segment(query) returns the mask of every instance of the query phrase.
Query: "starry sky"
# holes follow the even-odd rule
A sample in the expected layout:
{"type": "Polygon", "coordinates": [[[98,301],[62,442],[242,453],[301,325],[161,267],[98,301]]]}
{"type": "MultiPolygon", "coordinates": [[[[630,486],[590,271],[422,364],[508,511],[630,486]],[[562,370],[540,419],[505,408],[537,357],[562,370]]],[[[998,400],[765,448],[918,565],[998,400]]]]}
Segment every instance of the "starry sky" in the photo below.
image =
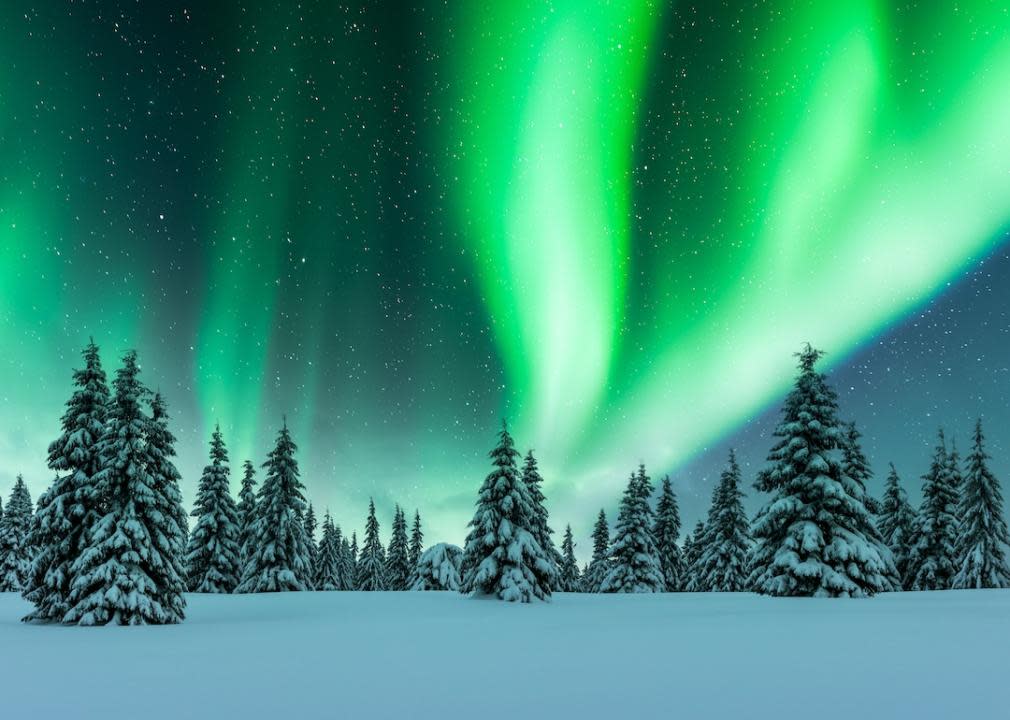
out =
{"type": "Polygon", "coordinates": [[[586,554],[596,509],[614,508],[628,472],[642,460],[654,475],[672,473],[688,525],[702,513],[729,446],[736,447],[748,474],[760,468],[802,342],[822,347],[846,417],[859,421],[878,476],[893,459],[915,500],[938,424],[965,440],[976,415],[987,419],[996,472],[1009,477],[1010,284],[1010,11],[1000,2],[764,1],[744,2],[356,2],[24,2],[0,6],[0,426],[0,489],[23,472],[35,496],[51,478],[44,464],[83,344],[93,335],[111,374],[126,348],[139,350],[145,380],[171,403],[186,501],[191,503],[213,425],[219,422],[234,463],[263,460],[285,414],[297,442],[309,497],[348,529],[361,528],[369,496],[375,498],[385,529],[395,502],[421,510],[431,540],[461,541],[500,418],[508,417],[518,443],[539,455],[556,528],[570,521],[586,554]]]}

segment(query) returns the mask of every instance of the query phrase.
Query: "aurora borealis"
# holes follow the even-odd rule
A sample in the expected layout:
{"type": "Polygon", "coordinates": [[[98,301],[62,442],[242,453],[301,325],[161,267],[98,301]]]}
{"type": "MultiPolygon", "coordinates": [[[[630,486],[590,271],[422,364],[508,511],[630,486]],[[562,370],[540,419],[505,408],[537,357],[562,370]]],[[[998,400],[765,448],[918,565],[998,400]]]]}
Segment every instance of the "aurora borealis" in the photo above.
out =
{"type": "Polygon", "coordinates": [[[293,428],[310,497],[348,527],[359,527],[371,494],[388,522],[394,502],[421,509],[432,539],[461,540],[497,422],[509,416],[520,445],[537,449],[557,527],[570,521],[583,542],[597,508],[614,505],[627,471],[642,459],[654,474],[674,472],[688,522],[701,510],[726,443],[736,443],[745,465],[760,462],[767,448],[766,419],[792,376],[791,354],[805,340],[825,349],[839,379],[844,413],[864,424],[875,469],[894,458],[914,495],[934,426],[976,416],[1010,423],[1005,247],[1010,220],[1010,12],[1000,2],[627,2],[233,3],[170,2],[7,3],[0,11],[0,372],[0,488],[23,471],[35,496],[50,478],[44,462],[81,348],[93,334],[111,371],[126,348],[138,348],[147,384],[162,388],[171,406],[188,504],[214,423],[219,421],[233,461],[261,460],[283,414],[293,428]]]}

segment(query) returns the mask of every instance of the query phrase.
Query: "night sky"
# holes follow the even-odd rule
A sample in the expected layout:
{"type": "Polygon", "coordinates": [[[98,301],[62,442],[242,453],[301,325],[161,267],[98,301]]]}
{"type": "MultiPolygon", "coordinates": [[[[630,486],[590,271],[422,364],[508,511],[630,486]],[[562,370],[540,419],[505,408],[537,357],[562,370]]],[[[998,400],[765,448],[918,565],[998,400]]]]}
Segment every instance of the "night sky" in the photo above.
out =
{"type": "Polygon", "coordinates": [[[111,375],[125,349],[138,349],[147,385],[162,390],[171,406],[186,504],[191,504],[212,428],[219,421],[236,469],[245,457],[261,463],[285,414],[294,434],[310,499],[348,529],[361,529],[369,496],[376,499],[385,535],[395,502],[422,512],[429,539],[461,542],[498,424],[507,416],[520,446],[539,453],[555,529],[571,521],[585,557],[596,510],[615,507],[629,471],[643,460],[653,476],[672,473],[688,527],[702,513],[730,445],[750,476],[760,467],[802,342],[822,348],[846,418],[859,422],[880,486],[893,459],[915,501],[939,425],[966,443],[975,416],[986,420],[996,473],[1010,478],[1010,131],[1010,12],[1001,2],[627,2],[446,0],[426,3],[244,2],[4,2],[0,13],[0,491],[23,472],[35,497],[52,478],[44,463],[84,344],[93,335],[111,375]]]}

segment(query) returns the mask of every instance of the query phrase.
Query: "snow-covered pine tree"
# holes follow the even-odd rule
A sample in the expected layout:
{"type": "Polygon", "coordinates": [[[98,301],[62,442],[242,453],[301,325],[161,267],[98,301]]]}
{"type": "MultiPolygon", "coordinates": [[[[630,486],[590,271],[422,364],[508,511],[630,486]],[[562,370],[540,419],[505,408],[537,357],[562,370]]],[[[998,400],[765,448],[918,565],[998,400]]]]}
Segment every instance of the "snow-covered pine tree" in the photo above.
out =
{"type": "Polygon", "coordinates": [[[583,592],[592,593],[600,593],[600,588],[610,569],[610,547],[609,528],[604,510],[600,509],[592,534],[593,544],[593,552],[590,564],[583,576],[583,592]]]}
{"type": "Polygon", "coordinates": [[[534,535],[535,530],[542,528],[526,482],[521,478],[516,466],[517,450],[504,422],[497,445],[489,454],[495,469],[485,478],[479,492],[476,512],[470,523],[464,551],[462,591],[473,595],[494,595],[505,601],[529,602],[535,599],[549,599],[556,568],[551,552],[542,548],[534,535]]]}
{"type": "Polygon", "coordinates": [[[311,570],[307,536],[305,531],[303,486],[299,479],[299,469],[295,454],[297,447],[292,439],[285,420],[284,424],[278,435],[275,447],[265,464],[266,476],[257,494],[256,518],[251,530],[250,548],[241,583],[235,591],[241,593],[299,591],[306,590],[309,583],[311,570]]]}
{"type": "Polygon", "coordinates": [[[309,501],[303,520],[306,538],[306,545],[308,552],[308,558],[310,570],[310,576],[305,580],[306,590],[310,590],[314,589],[314,579],[317,573],[318,550],[315,537],[318,524],[313,505],[309,501]]]}
{"type": "Polygon", "coordinates": [[[665,582],[664,591],[673,592],[680,588],[682,569],[682,560],[679,539],[681,524],[678,503],[669,476],[664,476],[662,483],[661,490],[656,510],[656,516],[653,532],[665,582]]]}
{"type": "Polygon", "coordinates": [[[957,554],[957,542],[958,526],[957,515],[959,498],[956,480],[951,471],[951,464],[943,431],[939,430],[938,443],[928,472],[923,477],[923,498],[917,518],[909,570],[911,578],[910,588],[914,590],[942,590],[951,588],[952,581],[960,566],[957,554]]]}
{"type": "Polygon", "coordinates": [[[243,467],[244,471],[237,508],[239,527],[239,544],[240,558],[239,567],[244,571],[249,555],[249,544],[252,537],[252,530],[256,517],[256,491],[255,470],[253,464],[250,460],[245,460],[243,467]]]}
{"type": "Polygon", "coordinates": [[[719,484],[713,496],[713,504],[706,527],[706,535],[702,552],[698,557],[695,583],[699,589],[711,592],[739,592],[745,590],[748,573],[748,562],[753,542],[749,530],[749,523],[742,501],[741,476],[735,453],[730,450],[728,466],[722,473],[719,484]]]}
{"type": "Polygon", "coordinates": [[[347,558],[348,568],[350,572],[348,576],[348,590],[357,590],[357,581],[358,563],[360,554],[356,535],[356,531],[352,531],[351,541],[349,547],[349,553],[347,558]]]}
{"type": "Polygon", "coordinates": [[[566,525],[561,548],[562,561],[557,578],[557,589],[562,592],[580,592],[581,586],[580,572],[574,552],[575,545],[570,525],[566,525]]]}
{"type": "Polygon", "coordinates": [[[341,550],[341,542],[340,531],[335,526],[327,509],[322,525],[322,535],[317,550],[317,558],[315,568],[316,573],[313,584],[315,589],[321,591],[336,591],[342,589],[343,582],[340,576],[341,570],[340,554],[341,550]]]}
{"type": "Polygon", "coordinates": [[[889,551],[880,542],[866,503],[866,492],[858,481],[846,475],[836,453],[846,445],[837,418],[837,395],[814,365],[823,353],[808,346],[799,355],[799,371],[794,388],[787,398],[782,419],[774,434],[780,439],[767,456],[772,466],[760,473],[756,488],[773,496],[754,521],[753,533],[758,542],[753,553],[749,585],[762,594],[793,596],[862,597],[893,589],[892,580],[896,575],[889,551]]]}
{"type": "Polygon", "coordinates": [[[21,592],[25,583],[29,577],[32,561],[32,555],[29,543],[29,531],[32,524],[33,508],[28,489],[20,473],[16,478],[6,509],[0,520],[0,592],[21,592]]]}
{"type": "Polygon", "coordinates": [[[343,536],[339,525],[335,525],[335,529],[340,538],[338,559],[339,561],[339,576],[340,583],[337,589],[341,591],[350,591],[354,589],[355,573],[355,568],[352,558],[351,544],[347,537],[343,536]]]}
{"type": "Polygon", "coordinates": [[[195,527],[189,538],[187,557],[187,585],[190,592],[207,593],[232,593],[238,584],[241,571],[240,565],[239,524],[238,512],[230,492],[228,454],[218,425],[213,433],[210,445],[210,464],[204,468],[199,484],[196,504],[192,514],[197,519],[195,527]]]}
{"type": "Polygon", "coordinates": [[[70,607],[62,621],[69,624],[94,625],[114,624],[126,625],[178,623],[184,619],[183,530],[179,523],[183,514],[174,477],[166,477],[162,463],[168,463],[164,442],[165,436],[171,437],[162,405],[157,420],[145,413],[140,402],[149,393],[140,382],[136,352],[130,350],[126,355],[113,383],[115,392],[99,447],[102,468],[94,477],[100,499],[101,518],[89,529],[81,552],[72,565],[73,583],[68,600],[70,607]]]}
{"type": "Polygon", "coordinates": [[[916,526],[916,512],[910,503],[894,465],[891,463],[883,498],[877,518],[877,528],[882,540],[891,551],[902,589],[910,589],[913,579],[909,575],[910,561],[916,526]]]}
{"type": "Polygon", "coordinates": [[[408,557],[408,563],[411,569],[415,568],[420,557],[424,550],[423,541],[424,536],[419,513],[416,509],[412,529],[408,557]]]}
{"type": "Polygon", "coordinates": [[[649,593],[660,592],[666,587],[652,531],[652,513],[648,502],[652,489],[643,464],[639,468],[638,474],[632,474],[621,502],[615,535],[611,551],[613,563],[609,572],[601,585],[600,591],[606,593],[649,593]]]}
{"type": "Polygon", "coordinates": [[[99,349],[92,340],[83,352],[84,368],[73,372],[74,390],[61,420],[62,434],[48,446],[48,466],[58,474],[40,501],[40,507],[33,524],[31,543],[37,550],[24,591],[25,598],[36,606],[24,621],[60,622],[69,608],[67,600],[73,580],[71,568],[81,549],[86,532],[98,520],[98,495],[93,479],[101,467],[97,446],[103,433],[109,399],[106,375],[101,365],[99,349]]]}
{"type": "Polygon", "coordinates": [[[386,557],[386,589],[396,591],[405,591],[409,589],[409,584],[412,568],[409,562],[409,541],[407,533],[407,525],[404,513],[400,506],[396,505],[394,515],[391,538],[386,557]]]}
{"type": "Polygon", "coordinates": [[[682,552],[684,569],[681,580],[681,591],[693,592],[699,585],[699,559],[705,548],[706,527],[704,521],[700,520],[696,524],[692,533],[686,536],[682,552]]]}
{"type": "Polygon", "coordinates": [[[530,530],[537,542],[553,563],[552,588],[563,560],[552,538],[553,531],[549,524],[549,516],[546,504],[546,499],[542,490],[543,478],[539,472],[537,460],[530,449],[525,458],[522,473],[522,478],[527,490],[533,510],[533,524],[530,530]]]}
{"type": "Polygon", "coordinates": [[[355,589],[361,591],[382,591],[388,589],[387,580],[385,552],[380,539],[380,527],[376,517],[374,501],[370,498],[368,518],[366,522],[365,537],[357,564],[356,571],[355,589]]]}
{"type": "Polygon", "coordinates": [[[977,419],[975,428],[973,448],[967,459],[967,477],[962,487],[959,512],[961,518],[957,547],[957,555],[960,560],[960,566],[951,586],[958,589],[1005,588],[1010,587],[1010,569],[1007,564],[1006,553],[1010,539],[1003,510],[1003,499],[999,481],[992,473],[988,465],[981,419],[977,419]]]}
{"type": "Polygon", "coordinates": [[[410,591],[459,591],[461,586],[460,575],[460,570],[463,554],[463,550],[457,546],[445,543],[439,543],[425,550],[420,556],[410,580],[410,591]]]}

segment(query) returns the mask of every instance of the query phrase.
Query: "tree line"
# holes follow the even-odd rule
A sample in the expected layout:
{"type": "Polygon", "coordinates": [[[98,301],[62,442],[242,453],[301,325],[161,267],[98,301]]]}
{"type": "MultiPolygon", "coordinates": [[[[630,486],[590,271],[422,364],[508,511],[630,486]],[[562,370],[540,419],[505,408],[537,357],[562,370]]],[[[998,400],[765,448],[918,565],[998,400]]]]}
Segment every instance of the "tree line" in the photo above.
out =
{"type": "Polygon", "coordinates": [[[348,539],[327,511],[319,524],[313,506],[305,501],[293,440],[285,422],[264,465],[265,478],[257,490],[254,463],[245,460],[237,504],[231,495],[228,451],[218,426],[211,435],[209,459],[198,484],[192,533],[182,504],[165,400],[142,385],[135,351],[126,353],[110,389],[94,341],[84,349],[84,369],[74,371],[74,390],[62,418],[62,434],[49,446],[48,465],[57,474],[34,510],[24,480],[18,476],[5,512],[0,507],[0,591],[21,591],[34,607],[25,621],[88,625],[176,623],[184,620],[185,592],[230,593],[297,591],[447,590],[523,602],[548,599],[553,592],[754,591],[770,595],[863,597],[886,591],[1010,586],[1005,554],[1008,538],[999,483],[989,469],[981,423],[977,423],[964,475],[958,451],[941,436],[923,487],[923,502],[918,512],[911,506],[893,465],[880,503],[866,492],[871,473],[855,425],[839,421],[837,395],[815,366],[822,353],[807,346],[799,355],[799,373],[784,406],[766,468],[759,473],[754,487],[771,498],[752,520],[744,510],[741,470],[732,451],[714,491],[708,513],[682,541],[678,502],[669,477],[664,477],[653,508],[654,487],[643,463],[629,477],[612,535],[603,509],[594,524],[592,561],[579,569],[570,525],[555,546],[538,465],[532,450],[522,459],[505,424],[489,457],[494,468],[481,486],[464,548],[442,542],[425,549],[420,514],[415,511],[409,534],[405,511],[396,506],[388,548],[382,542],[375,507],[371,500],[361,548],[355,532],[348,539]]]}

